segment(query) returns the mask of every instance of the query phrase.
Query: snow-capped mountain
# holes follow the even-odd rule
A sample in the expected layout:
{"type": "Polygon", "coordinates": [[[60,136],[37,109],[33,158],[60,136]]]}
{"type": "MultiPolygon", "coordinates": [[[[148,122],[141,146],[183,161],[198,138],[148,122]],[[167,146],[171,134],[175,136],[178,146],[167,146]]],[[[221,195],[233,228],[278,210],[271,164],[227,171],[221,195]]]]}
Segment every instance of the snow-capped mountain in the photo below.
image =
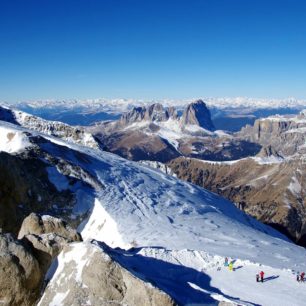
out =
{"type": "MultiPolygon", "coordinates": [[[[89,125],[101,121],[118,119],[122,114],[131,110],[135,107],[146,107],[152,104],[161,104],[165,107],[173,107],[180,113],[187,105],[198,98],[187,99],[183,100],[177,99],[146,100],[132,99],[100,99],[68,100],[43,100],[19,102],[11,105],[23,111],[43,118],[49,120],[61,121],[73,125],[89,125]]],[[[256,118],[264,117],[277,114],[292,113],[296,114],[298,111],[306,107],[306,101],[293,98],[283,99],[260,99],[244,97],[228,98],[219,98],[205,97],[201,99],[206,102],[211,111],[214,125],[217,129],[237,131],[246,124],[252,124],[256,118]]]]}
{"type": "MultiPolygon", "coordinates": [[[[79,222],[78,228],[86,242],[74,245],[59,257],[48,273],[48,300],[42,299],[41,305],[67,305],[73,296],[66,290],[69,279],[75,284],[73,297],[80,303],[87,304],[86,289],[77,290],[89,281],[87,270],[96,248],[104,249],[129,272],[164,291],[180,305],[211,303],[217,305],[221,301],[238,305],[303,305],[306,295],[303,285],[295,281],[295,271],[306,270],[305,258],[306,250],[295,245],[280,233],[248,216],[239,210],[230,202],[209,191],[167,175],[150,167],[126,160],[107,152],[74,143],[9,123],[0,120],[1,137],[6,140],[0,143],[0,150],[20,161],[16,165],[31,159],[32,163],[39,160],[46,186],[53,185],[55,194],[71,194],[75,197],[69,202],[72,207],[62,216],[73,225],[79,222]],[[255,283],[255,276],[262,269],[266,274],[266,281],[262,283],[255,283]],[[234,263],[235,271],[231,271],[222,265],[226,256],[234,263]]],[[[33,187],[29,196],[39,199],[38,189],[33,187]]],[[[12,210],[19,211],[19,202],[15,207],[10,201],[12,210]]],[[[39,209],[43,210],[45,203],[41,197],[39,209]]],[[[52,199],[49,199],[48,208],[52,206],[52,199]]],[[[105,257],[102,251],[99,256],[105,257]]],[[[56,212],[50,208],[48,212],[56,212]]]]}
{"type": "MultiPolygon", "coordinates": [[[[186,100],[178,99],[143,100],[139,99],[106,99],[102,98],[100,99],[68,100],[47,100],[25,101],[16,103],[16,107],[29,107],[38,109],[49,108],[64,108],[68,109],[77,108],[83,108],[89,111],[101,111],[117,113],[122,113],[132,109],[134,107],[141,106],[145,106],[149,104],[159,103],[166,106],[184,107],[196,99],[197,98],[184,99],[186,100]]],[[[263,108],[302,108],[306,106],[306,101],[301,99],[292,98],[281,99],[277,99],[241,97],[203,97],[202,100],[206,101],[209,107],[224,108],[254,108],[258,109],[263,108]]]]}

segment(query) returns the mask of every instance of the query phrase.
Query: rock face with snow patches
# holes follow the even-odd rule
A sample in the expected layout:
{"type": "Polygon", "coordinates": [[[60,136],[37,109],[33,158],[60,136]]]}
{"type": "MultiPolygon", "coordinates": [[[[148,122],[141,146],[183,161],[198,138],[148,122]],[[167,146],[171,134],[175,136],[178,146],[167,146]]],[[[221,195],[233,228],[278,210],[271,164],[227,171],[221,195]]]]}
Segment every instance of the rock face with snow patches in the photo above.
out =
{"type": "Polygon", "coordinates": [[[177,305],[171,297],[160,290],[149,282],[141,279],[139,273],[133,272],[126,269],[112,257],[110,250],[106,245],[95,242],[82,243],[72,244],[66,247],[53,264],[57,266],[55,272],[51,266],[48,284],[39,303],[40,306],[55,305],[122,305],[145,306],[172,306],[177,305]],[[51,274],[52,269],[55,273],[51,274]]]}
{"type": "Polygon", "coordinates": [[[67,141],[99,149],[100,145],[91,134],[85,132],[84,128],[72,127],[59,121],[48,121],[32,115],[16,110],[5,108],[0,106],[0,120],[1,120],[22,126],[39,132],[42,132],[47,135],[50,135],[65,139],[67,141]]]}

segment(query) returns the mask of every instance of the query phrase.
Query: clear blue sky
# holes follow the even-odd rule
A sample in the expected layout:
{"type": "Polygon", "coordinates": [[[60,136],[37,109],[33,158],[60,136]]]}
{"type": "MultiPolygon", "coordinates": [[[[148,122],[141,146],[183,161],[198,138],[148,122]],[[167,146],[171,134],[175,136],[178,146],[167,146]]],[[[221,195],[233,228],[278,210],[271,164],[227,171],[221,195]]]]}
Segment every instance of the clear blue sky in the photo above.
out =
{"type": "Polygon", "coordinates": [[[306,0],[162,0],[18,0],[0,0],[0,100],[13,102],[19,100],[54,98],[93,98],[100,97],[115,98],[119,97],[153,99],[168,98],[183,98],[212,96],[295,97],[306,98],[306,0]]]}

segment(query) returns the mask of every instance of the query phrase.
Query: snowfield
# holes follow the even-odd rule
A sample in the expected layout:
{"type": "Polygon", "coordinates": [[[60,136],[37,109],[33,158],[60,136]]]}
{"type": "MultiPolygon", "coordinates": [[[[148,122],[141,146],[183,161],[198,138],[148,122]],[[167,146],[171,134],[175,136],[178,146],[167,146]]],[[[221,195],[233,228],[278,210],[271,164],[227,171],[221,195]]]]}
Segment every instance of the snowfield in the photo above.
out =
{"type": "MultiPolygon", "coordinates": [[[[77,244],[71,254],[69,260],[75,261],[79,267],[76,276],[82,283],[82,270],[87,268],[84,256],[87,247],[93,244],[98,248],[108,248],[109,254],[132,273],[154,284],[169,294],[181,305],[217,305],[219,301],[230,302],[234,305],[305,305],[306,297],[306,284],[296,283],[295,278],[295,271],[306,271],[306,250],[292,243],[285,237],[273,229],[260,223],[237,209],[233,204],[213,193],[165,174],[148,166],[125,160],[112,154],[97,149],[89,148],[25,129],[17,128],[14,133],[26,132],[45,137],[48,143],[44,143],[42,149],[52,155],[66,160],[84,169],[99,181],[104,188],[97,189],[93,197],[79,197],[78,207],[89,207],[90,211],[89,217],[79,227],[85,242],[77,244]],[[256,283],[255,276],[261,269],[266,273],[266,282],[256,283]],[[230,271],[223,264],[226,256],[234,263],[234,271],[230,271]],[[83,198],[90,202],[84,206],[83,198]]],[[[49,170],[49,178],[59,191],[69,188],[63,174],[55,167],[49,170]]],[[[55,286],[66,259],[59,255],[56,271],[49,271],[50,282],[48,286],[55,286]]],[[[0,121],[0,131],[14,131],[14,126],[0,121]]],[[[65,297],[60,295],[53,305],[61,305],[65,297]]],[[[27,149],[27,143],[17,149],[27,149]]]]}

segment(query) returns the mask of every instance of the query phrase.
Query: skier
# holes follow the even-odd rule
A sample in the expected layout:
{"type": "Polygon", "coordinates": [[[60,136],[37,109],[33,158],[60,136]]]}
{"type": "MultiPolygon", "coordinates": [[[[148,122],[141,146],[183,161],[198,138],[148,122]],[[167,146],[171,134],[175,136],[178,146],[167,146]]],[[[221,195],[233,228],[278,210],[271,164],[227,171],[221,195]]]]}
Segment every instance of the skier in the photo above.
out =
{"type": "Polygon", "coordinates": [[[256,274],[256,282],[259,282],[259,274],[256,274]]]}
{"type": "Polygon", "coordinates": [[[302,272],[300,275],[300,281],[303,282],[304,282],[305,272],[302,272]]]}
{"type": "Polygon", "coordinates": [[[230,271],[233,271],[233,262],[230,262],[228,266],[230,271]]]}
{"type": "Polygon", "coordinates": [[[301,278],[300,277],[300,272],[297,272],[297,274],[296,278],[297,282],[300,282],[301,278]]]}
{"type": "Polygon", "coordinates": [[[262,271],[260,273],[260,277],[262,283],[264,280],[264,272],[262,271]]]}
{"type": "Polygon", "coordinates": [[[224,266],[227,267],[228,265],[228,258],[226,257],[224,262],[224,266]]]}

